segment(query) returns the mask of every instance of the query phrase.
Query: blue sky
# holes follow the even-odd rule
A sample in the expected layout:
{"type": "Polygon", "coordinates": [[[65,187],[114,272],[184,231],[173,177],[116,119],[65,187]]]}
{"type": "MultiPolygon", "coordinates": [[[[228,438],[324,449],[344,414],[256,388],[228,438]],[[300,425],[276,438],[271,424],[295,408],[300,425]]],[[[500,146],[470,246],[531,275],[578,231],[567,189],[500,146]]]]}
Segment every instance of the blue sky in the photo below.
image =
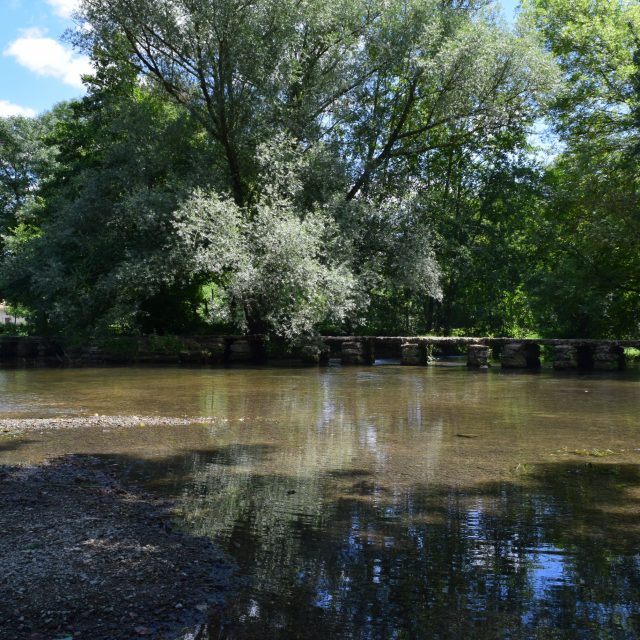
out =
{"type": "MultiPolygon", "coordinates": [[[[75,52],[61,38],[64,31],[72,25],[71,15],[78,0],[0,0],[0,116],[17,115],[34,115],[50,108],[57,102],[83,95],[80,75],[90,70],[88,60],[75,52]]],[[[518,0],[501,0],[507,18],[512,19],[518,0]]]]}

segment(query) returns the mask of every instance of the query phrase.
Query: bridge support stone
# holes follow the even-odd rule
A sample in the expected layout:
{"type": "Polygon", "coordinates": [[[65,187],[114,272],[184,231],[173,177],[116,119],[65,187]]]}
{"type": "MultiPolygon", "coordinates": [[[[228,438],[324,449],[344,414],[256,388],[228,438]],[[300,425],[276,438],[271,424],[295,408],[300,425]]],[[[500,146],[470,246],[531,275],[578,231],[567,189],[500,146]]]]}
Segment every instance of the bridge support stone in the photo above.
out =
{"type": "Polygon", "coordinates": [[[564,370],[577,369],[579,365],[578,349],[574,345],[568,344],[559,344],[554,346],[553,359],[553,368],[556,370],[564,370]]]}
{"type": "Polygon", "coordinates": [[[300,352],[300,358],[303,364],[310,365],[326,365],[329,361],[329,350],[326,345],[308,344],[301,347],[300,352]]]}
{"type": "Polygon", "coordinates": [[[248,340],[239,339],[232,342],[229,347],[229,360],[232,362],[247,362],[251,361],[251,346],[248,340]]]}
{"type": "Polygon", "coordinates": [[[373,364],[375,358],[372,341],[363,339],[361,340],[351,340],[342,342],[341,347],[341,363],[344,365],[368,365],[373,364]]]}
{"type": "Polygon", "coordinates": [[[207,341],[206,348],[209,353],[209,364],[221,364],[224,362],[226,351],[226,340],[222,337],[213,337],[207,341]]]}
{"type": "Polygon", "coordinates": [[[491,349],[489,346],[481,344],[470,344],[467,348],[467,366],[471,368],[488,368],[490,365],[490,359],[491,349]]]}
{"type": "Polygon", "coordinates": [[[18,342],[17,351],[17,357],[27,359],[35,359],[38,357],[39,339],[34,337],[26,337],[18,342]]]}
{"type": "Polygon", "coordinates": [[[11,336],[0,336],[0,360],[7,361],[15,360],[17,357],[18,345],[21,339],[11,336]]]}
{"type": "Polygon", "coordinates": [[[501,355],[501,364],[503,369],[537,369],[541,367],[540,358],[540,345],[533,343],[512,342],[504,345],[501,355]]]}
{"type": "Polygon", "coordinates": [[[179,353],[179,359],[181,364],[192,364],[196,365],[207,364],[209,361],[209,352],[205,350],[181,350],[179,353]]]}
{"type": "Polygon", "coordinates": [[[246,337],[232,337],[226,338],[226,346],[225,357],[227,362],[231,364],[238,363],[249,363],[259,364],[267,361],[267,349],[268,337],[264,335],[254,335],[246,337]]]}
{"type": "Polygon", "coordinates": [[[226,343],[224,337],[207,336],[184,339],[184,348],[179,353],[179,359],[182,364],[194,364],[198,365],[207,364],[221,364],[224,362],[226,350],[226,343]]]}
{"type": "Polygon", "coordinates": [[[414,342],[406,342],[401,344],[401,364],[404,365],[414,366],[419,365],[426,365],[428,361],[426,345],[414,342]]]}
{"type": "Polygon", "coordinates": [[[592,350],[593,368],[600,371],[616,371],[624,369],[626,364],[624,350],[622,347],[604,344],[594,345],[592,350]]]}

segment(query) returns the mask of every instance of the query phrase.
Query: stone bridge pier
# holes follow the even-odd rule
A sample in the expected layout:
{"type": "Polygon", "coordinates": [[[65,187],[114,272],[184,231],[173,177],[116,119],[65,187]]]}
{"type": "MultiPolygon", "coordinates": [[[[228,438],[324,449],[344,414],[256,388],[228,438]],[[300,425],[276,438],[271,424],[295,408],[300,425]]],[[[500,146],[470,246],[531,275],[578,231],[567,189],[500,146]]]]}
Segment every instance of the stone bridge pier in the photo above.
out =
{"type": "Polygon", "coordinates": [[[469,344],[467,347],[467,367],[473,368],[484,369],[490,367],[491,354],[492,348],[485,344],[469,344]]]}
{"type": "Polygon", "coordinates": [[[366,338],[356,338],[341,342],[341,363],[344,365],[372,365],[375,360],[375,353],[373,340],[366,338]]]}
{"type": "Polygon", "coordinates": [[[406,341],[400,345],[401,351],[401,365],[427,365],[429,359],[427,345],[422,343],[406,341]]]}
{"type": "Polygon", "coordinates": [[[377,355],[381,360],[398,361],[403,365],[423,366],[430,363],[434,353],[441,357],[465,354],[468,368],[485,369],[491,365],[492,353],[498,353],[502,369],[540,369],[542,346],[554,370],[603,371],[622,371],[625,367],[625,347],[640,349],[640,340],[519,338],[504,337],[412,336],[327,336],[292,350],[264,335],[208,335],[203,336],[169,336],[162,340],[156,336],[121,336],[80,346],[64,338],[48,338],[33,336],[0,336],[0,367],[29,366],[82,366],[104,364],[149,363],[208,365],[259,364],[274,360],[299,362],[309,365],[328,364],[330,356],[339,357],[343,365],[373,365],[377,355]]]}
{"type": "Polygon", "coordinates": [[[541,367],[540,356],[540,345],[534,342],[514,342],[507,342],[502,348],[500,357],[502,368],[507,369],[538,369],[541,367]]]}
{"type": "Polygon", "coordinates": [[[594,342],[596,343],[558,343],[553,346],[553,369],[558,370],[574,370],[619,371],[624,369],[626,364],[624,349],[617,344],[594,342]]]}
{"type": "MultiPolygon", "coordinates": [[[[432,361],[431,355],[434,350],[442,354],[458,354],[466,352],[466,363],[469,368],[482,369],[490,367],[493,353],[499,354],[500,366],[504,369],[537,370],[541,368],[541,348],[545,347],[545,355],[555,370],[616,371],[625,369],[625,346],[640,348],[640,340],[572,339],[484,337],[449,337],[427,336],[391,337],[383,336],[354,336],[350,337],[325,337],[324,342],[327,351],[333,346],[333,353],[339,356],[343,365],[369,365],[375,362],[377,349],[381,358],[400,359],[401,365],[425,366],[432,361]]],[[[327,352],[323,358],[302,357],[307,363],[328,362],[327,352]]]]}
{"type": "Polygon", "coordinates": [[[626,360],[624,350],[621,346],[602,344],[592,347],[593,369],[603,371],[613,371],[626,369],[626,360]]]}

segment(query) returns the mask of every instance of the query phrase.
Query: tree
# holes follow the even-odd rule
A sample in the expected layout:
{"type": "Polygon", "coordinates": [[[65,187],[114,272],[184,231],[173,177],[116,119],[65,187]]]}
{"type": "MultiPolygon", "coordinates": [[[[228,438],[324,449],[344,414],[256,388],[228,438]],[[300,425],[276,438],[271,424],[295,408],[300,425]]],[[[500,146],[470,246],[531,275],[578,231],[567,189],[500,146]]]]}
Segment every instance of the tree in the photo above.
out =
{"type": "Polygon", "coordinates": [[[8,299],[20,301],[34,311],[36,323],[41,331],[85,332],[95,330],[186,330],[196,319],[193,288],[199,286],[186,275],[178,278],[165,252],[174,213],[181,199],[201,177],[199,169],[208,150],[186,114],[157,99],[151,92],[129,85],[111,93],[105,92],[69,106],[46,134],[48,148],[57,149],[56,168],[38,190],[40,228],[26,239],[14,234],[9,237],[0,278],[0,288],[8,299]],[[164,318],[156,311],[165,307],[164,318]]]}
{"type": "Polygon", "coordinates": [[[28,212],[34,213],[38,190],[51,171],[54,163],[55,149],[45,143],[43,136],[45,131],[49,129],[66,107],[61,105],[51,113],[37,118],[14,117],[0,118],[0,234],[5,234],[20,223],[36,222],[28,216],[28,212]]]}
{"type": "Polygon", "coordinates": [[[469,233],[448,237],[449,220],[460,229],[478,213],[492,172],[477,169],[517,153],[536,114],[536,105],[554,85],[553,68],[531,32],[510,32],[496,20],[487,4],[464,0],[343,0],[334,4],[312,0],[220,0],[83,0],[79,16],[85,23],[71,37],[91,55],[96,72],[89,81],[89,94],[45,135],[57,154],[55,171],[36,190],[41,201],[39,229],[30,237],[11,236],[0,283],[8,293],[37,310],[44,326],[54,329],[133,331],[186,330],[204,321],[232,323],[236,329],[274,332],[294,341],[324,328],[416,331],[436,326],[450,329],[453,312],[439,322],[437,310],[452,309],[469,288],[451,286],[474,270],[444,263],[465,248],[469,233]]]}
{"type": "Polygon", "coordinates": [[[640,208],[638,179],[640,132],[637,115],[640,107],[638,54],[640,43],[640,8],[637,4],[614,0],[596,3],[584,1],[538,0],[528,6],[527,18],[536,24],[564,73],[564,88],[553,107],[555,130],[565,146],[550,169],[547,183],[546,236],[548,249],[536,285],[541,324],[547,330],[575,336],[613,336],[636,335],[640,327],[640,208]]]}
{"type": "Polygon", "coordinates": [[[78,32],[74,40],[98,59],[128,64],[189,110],[203,124],[226,158],[230,188],[238,205],[244,205],[256,167],[252,162],[257,148],[275,133],[285,133],[303,141],[334,140],[349,163],[351,180],[346,196],[351,198],[368,189],[383,174],[398,171],[434,149],[458,145],[475,136],[487,136],[530,119],[524,108],[534,95],[548,88],[548,65],[533,41],[507,33],[467,0],[443,3],[435,0],[376,2],[345,0],[336,3],[263,0],[252,2],[241,0],[206,1],[128,0],[83,0],[80,16],[92,27],[78,32]]]}

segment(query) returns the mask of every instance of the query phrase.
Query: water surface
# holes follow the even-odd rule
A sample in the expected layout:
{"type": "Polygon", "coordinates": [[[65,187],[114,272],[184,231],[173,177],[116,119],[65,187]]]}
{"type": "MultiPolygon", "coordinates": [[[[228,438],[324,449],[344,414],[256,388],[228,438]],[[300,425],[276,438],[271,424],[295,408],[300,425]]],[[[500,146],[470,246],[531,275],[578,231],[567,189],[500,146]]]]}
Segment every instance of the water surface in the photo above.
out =
{"type": "Polygon", "coordinates": [[[379,366],[368,368],[282,369],[105,369],[0,371],[0,417],[31,417],[128,414],[208,418],[206,425],[44,432],[0,443],[0,463],[39,462],[46,457],[72,452],[104,456],[125,479],[177,499],[179,526],[217,541],[237,560],[243,581],[223,614],[228,634],[249,638],[630,638],[640,637],[640,378],[637,373],[586,376],[468,371],[464,368],[379,366]]]}

